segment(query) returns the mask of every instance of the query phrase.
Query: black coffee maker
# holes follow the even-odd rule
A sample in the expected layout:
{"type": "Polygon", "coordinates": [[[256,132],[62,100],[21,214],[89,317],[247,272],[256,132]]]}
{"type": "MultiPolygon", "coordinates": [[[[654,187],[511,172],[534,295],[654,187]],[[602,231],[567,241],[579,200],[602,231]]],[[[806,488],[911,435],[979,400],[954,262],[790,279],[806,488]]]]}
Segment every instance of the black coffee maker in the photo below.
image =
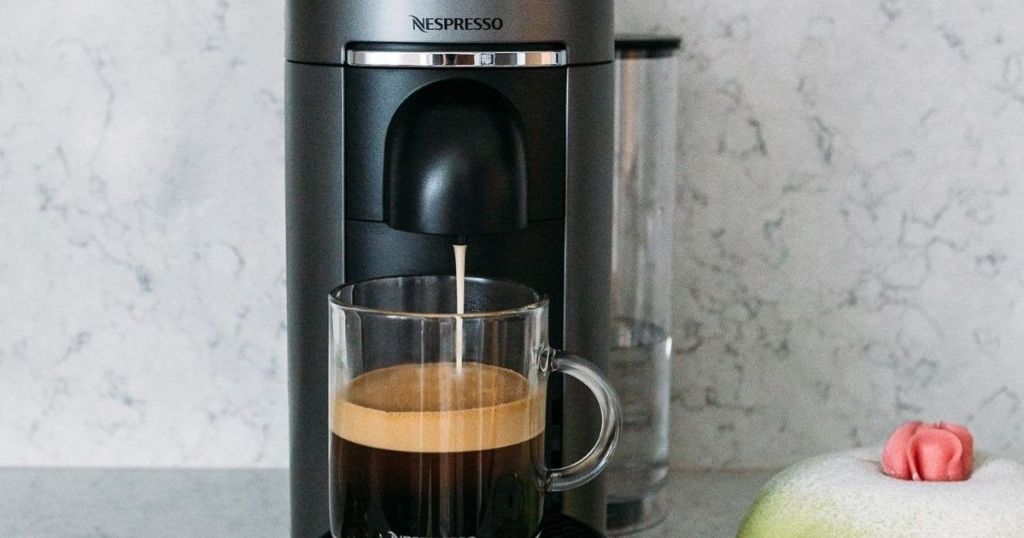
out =
{"type": "MultiPolygon", "coordinates": [[[[332,0],[290,0],[288,4],[287,87],[287,235],[292,537],[317,538],[329,535],[327,457],[328,291],[341,283],[388,275],[454,273],[451,243],[469,242],[467,267],[470,274],[518,280],[551,297],[550,342],[604,366],[607,355],[613,152],[613,0],[332,0]]],[[[600,421],[584,388],[551,379],[546,435],[548,464],[558,465],[578,459],[592,446],[600,421]]],[[[551,498],[547,513],[567,515],[596,529],[605,528],[604,485],[597,479],[588,486],[551,498]]]]}

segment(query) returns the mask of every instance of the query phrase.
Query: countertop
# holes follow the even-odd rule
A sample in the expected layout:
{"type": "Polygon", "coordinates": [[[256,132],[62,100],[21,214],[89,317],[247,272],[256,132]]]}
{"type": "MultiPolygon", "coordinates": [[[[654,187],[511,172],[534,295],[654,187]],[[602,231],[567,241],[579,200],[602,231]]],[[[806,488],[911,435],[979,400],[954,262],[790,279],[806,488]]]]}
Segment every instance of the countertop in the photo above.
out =
{"type": "MultiPolygon", "coordinates": [[[[172,469],[166,470],[17,468],[0,470],[0,537],[9,538],[93,537],[98,538],[221,538],[229,536],[252,538],[285,538],[288,530],[287,471],[282,469],[262,470],[228,470],[172,469]]],[[[771,473],[678,472],[673,475],[667,493],[674,507],[667,521],[658,528],[635,536],[644,538],[671,537],[725,538],[734,536],[743,514],[771,473]]]]}

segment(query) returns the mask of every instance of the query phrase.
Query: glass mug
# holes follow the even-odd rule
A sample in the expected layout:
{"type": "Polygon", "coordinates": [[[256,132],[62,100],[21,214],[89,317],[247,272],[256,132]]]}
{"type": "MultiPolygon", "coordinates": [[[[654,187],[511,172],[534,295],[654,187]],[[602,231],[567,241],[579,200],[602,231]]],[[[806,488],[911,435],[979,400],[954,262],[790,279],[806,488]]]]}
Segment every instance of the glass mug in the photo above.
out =
{"type": "Polygon", "coordinates": [[[551,349],[548,344],[548,301],[529,288],[513,282],[470,277],[465,280],[466,314],[455,315],[456,278],[449,276],[414,276],[381,278],[343,286],[330,293],[330,499],[332,534],[337,538],[524,537],[536,535],[541,520],[544,492],[572,489],[593,479],[607,464],[618,439],[621,412],[614,391],[594,366],[584,360],[551,349]],[[543,462],[546,381],[553,371],[577,378],[594,393],[603,420],[597,443],[583,459],[564,468],[546,469],[543,462]],[[456,354],[457,332],[463,340],[461,363],[456,354]]]}

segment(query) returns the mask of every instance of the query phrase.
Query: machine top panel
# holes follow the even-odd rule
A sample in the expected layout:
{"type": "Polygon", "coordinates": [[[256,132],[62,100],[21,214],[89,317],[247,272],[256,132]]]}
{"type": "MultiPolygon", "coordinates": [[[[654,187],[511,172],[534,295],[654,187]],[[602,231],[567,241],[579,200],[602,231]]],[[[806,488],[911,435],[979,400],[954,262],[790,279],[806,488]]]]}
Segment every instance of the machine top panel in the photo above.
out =
{"type": "Polygon", "coordinates": [[[516,50],[515,44],[552,44],[551,49],[564,50],[565,65],[611,62],[614,58],[613,0],[386,0],[289,0],[287,60],[299,62],[332,65],[344,65],[349,44],[381,43],[437,46],[439,50],[451,50],[454,45],[470,45],[465,50],[486,51],[491,45],[500,50],[516,50]]]}

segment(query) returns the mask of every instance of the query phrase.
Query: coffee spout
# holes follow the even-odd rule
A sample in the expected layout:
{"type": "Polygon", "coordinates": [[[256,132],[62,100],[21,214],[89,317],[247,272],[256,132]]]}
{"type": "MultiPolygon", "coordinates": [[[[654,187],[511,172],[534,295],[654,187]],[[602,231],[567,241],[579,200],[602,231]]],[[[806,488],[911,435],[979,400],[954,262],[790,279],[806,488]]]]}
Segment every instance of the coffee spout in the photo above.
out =
{"type": "Polygon", "coordinates": [[[512,103],[496,90],[482,83],[463,79],[456,79],[430,85],[414,93],[398,108],[389,125],[385,147],[384,216],[389,226],[395,229],[419,233],[459,236],[508,232],[525,229],[527,224],[527,176],[524,128],[521,117],[512,103]]]}

